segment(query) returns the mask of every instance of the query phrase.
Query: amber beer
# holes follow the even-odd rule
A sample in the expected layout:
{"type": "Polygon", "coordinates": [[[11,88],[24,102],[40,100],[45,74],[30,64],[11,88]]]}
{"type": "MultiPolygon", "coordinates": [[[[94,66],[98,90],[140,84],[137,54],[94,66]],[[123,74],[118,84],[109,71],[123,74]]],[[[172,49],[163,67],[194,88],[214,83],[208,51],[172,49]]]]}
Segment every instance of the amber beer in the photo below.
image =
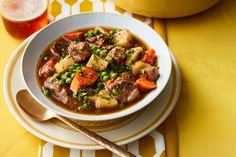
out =
{"type": "Polygon", "coordinates": [[[4,24],[6,29],[9,33],[15,37],[20,38],[25,38],[27,37],[44,26],[48,24],[48,15],[47,11],[48,5],[48,0],[0,0],[0,10],[3,21],[4,24]]]}

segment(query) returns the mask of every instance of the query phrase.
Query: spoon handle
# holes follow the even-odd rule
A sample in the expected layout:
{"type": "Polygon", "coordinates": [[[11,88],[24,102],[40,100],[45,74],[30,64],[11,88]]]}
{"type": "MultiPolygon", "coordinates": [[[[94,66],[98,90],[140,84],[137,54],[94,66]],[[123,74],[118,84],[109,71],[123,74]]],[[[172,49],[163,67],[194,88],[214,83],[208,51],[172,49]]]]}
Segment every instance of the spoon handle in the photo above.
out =
{"type": "Polygon", "coordinates": [[[95,133],[83,127],[68,119],[59,115],[55,115],[55,118],[61,119],[60,120],[73,128],[78,131],[85,135],[100,145],[104,147],[114,153],[122,157],[135,157],[135,155],[129,152],[123,148],[110,141],[95,133]]]}

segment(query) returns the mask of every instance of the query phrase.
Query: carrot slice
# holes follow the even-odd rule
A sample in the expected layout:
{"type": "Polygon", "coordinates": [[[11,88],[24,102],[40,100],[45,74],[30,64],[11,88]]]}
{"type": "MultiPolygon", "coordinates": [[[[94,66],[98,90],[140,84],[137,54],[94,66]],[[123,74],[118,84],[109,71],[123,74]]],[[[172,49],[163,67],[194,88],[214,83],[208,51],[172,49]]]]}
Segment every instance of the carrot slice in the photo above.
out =
{"type": "Polygon", "coordinates": [[[107,85],[114,83],[114,81],[115,80],[111,79],[105,82],[107,85]]]}
{"type": "Polygon", "coordinates": [[[65,40],[70,41],[76,40],[78,37],[81,38],[85,37],[84,36],[84,33],[82,32],[74,32],[70,33],[63,34],[65,35],[63,36],[65,40]]]}
{"type": "Polygon", "coordinates": [[[146,51],[144,55],[143,53],[143,57],[142,55],[141,60],[150,64],[152,64],[156,61],[157,57],[155,53],[155,50],[154,49],[150,49],[146,51]]]}
{"type": "Polygon", "coordinates": [[[94,83],[95,81],[96,83],[97,77],[96,73],[93,69],[89,68],[83,68],[82,71],[77,73],[72,81],[71,86],[70,84],[70,89],[75,92],[79,91],[82,87],[88,86],[94,83]]]}
{"type": "Polygon", "coordinates": [[[115,80],[111,79],[105,82],[105,83],[108,88],[110,88],[114,85],[114,81],[115,80]]]}
{"type": "Polygon", "coordinates": [[[81,83],[79,79],[79,73],[77,73],[72,81],[71,86],[70,84],[70,89],[75,92],[77,92],[81,87],[81,83]]]}
{"type": "Polygon", "coordinates": [[[153,82],[147,80],[143,77],[140,77],[140,78],[135,81],[137,82],[135,82],[138,88],[142,90],[148,90],[156,88],[156,84],[153,82]]]}
{"type": "Polygon", "coordinates": [[[84,80],[91,81],[93,83],[97,80],[97,76],[95,71],[91,68],[86,67],[82,69],[82,71],[86,77],[85,76],[86,79],[84,80]]]}
{"type": "Polygon", "coordinates": [[[39,75],[45,78],[47,77],[55,71],[55,68],[54,67],[57,62],[54,56],[53,58],[52,58],[44,64],[41,68],[39,72],[39,75]]]}

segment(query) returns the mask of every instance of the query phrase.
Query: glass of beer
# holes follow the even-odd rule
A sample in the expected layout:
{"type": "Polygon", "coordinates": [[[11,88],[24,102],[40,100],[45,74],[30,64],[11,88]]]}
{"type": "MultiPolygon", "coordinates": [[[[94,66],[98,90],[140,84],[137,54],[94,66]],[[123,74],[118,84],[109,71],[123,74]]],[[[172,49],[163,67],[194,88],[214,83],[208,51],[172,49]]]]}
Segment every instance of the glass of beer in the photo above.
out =
{"type": "Polygon", "coordinates": [[[25,38],[29,36],[46,25],[48,24],[48,0],[0,0],[0,11],[4,25],[7,31],[13,36],[17,38],[25,38]]]}

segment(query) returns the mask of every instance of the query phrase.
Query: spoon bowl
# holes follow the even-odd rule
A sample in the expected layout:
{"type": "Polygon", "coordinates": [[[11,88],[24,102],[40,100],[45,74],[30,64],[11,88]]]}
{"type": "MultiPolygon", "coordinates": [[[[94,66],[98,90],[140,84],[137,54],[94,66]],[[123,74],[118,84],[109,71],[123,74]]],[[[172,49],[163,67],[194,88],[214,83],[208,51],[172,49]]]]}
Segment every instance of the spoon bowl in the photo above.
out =
{"type": "Polygon", "coordinates": [[[29,94],[27,90],[22,90],[17,93],[16,98],[18,103],[25,113],[26,113],[32,118],[35,120],[40,121],[46,121],[54,117],[55,117],[56,114],[47,109],[41,105],[39,105],[37,101],[36,102],[30,94],[29,94]]]}

